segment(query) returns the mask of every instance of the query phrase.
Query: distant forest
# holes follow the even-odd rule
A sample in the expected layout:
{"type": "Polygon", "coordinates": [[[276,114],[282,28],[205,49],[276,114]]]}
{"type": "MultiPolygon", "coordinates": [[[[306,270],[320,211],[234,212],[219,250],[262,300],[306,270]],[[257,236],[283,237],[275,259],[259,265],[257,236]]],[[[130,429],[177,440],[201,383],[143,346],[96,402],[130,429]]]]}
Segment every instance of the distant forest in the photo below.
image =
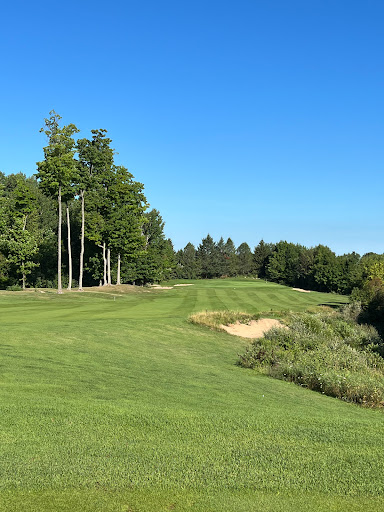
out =
{"type": "Polygon", "coordinates": [[[302,289],[351,294],[353,298],[371,306],[378,316],[383,313],[384,293],[384,255],[369,253],[362,256],[353,252],[338,257],[329,247],[321,245],[311,248],[283,241],[276,243],[265,243],[262,239],[253,251],[245,241],[237,247],[231,239],[216,241],[208,234],[196,248],[191,242],[175,253],[171,240],[165,237],[163,220],[159,211],[153,209],[149,211],[143,184],[135,180],[126,167],[114,164],[114,151],[105,129],[91,130],[91,137],[75,140],[74,135],[79,131],[75,125],[60,126],[60,115],[52,110],[42,129],[47,139],[43,161],[37,163],[37,174],[28,178],[22,173],[6,175],[0,172],[0,289],[22,289],[26,287],[56,287],[60,293],[65,288],[128,283],[143,284],[175,278],[182,279],[203,279],[240,276],[264,279],[302,289]]]}

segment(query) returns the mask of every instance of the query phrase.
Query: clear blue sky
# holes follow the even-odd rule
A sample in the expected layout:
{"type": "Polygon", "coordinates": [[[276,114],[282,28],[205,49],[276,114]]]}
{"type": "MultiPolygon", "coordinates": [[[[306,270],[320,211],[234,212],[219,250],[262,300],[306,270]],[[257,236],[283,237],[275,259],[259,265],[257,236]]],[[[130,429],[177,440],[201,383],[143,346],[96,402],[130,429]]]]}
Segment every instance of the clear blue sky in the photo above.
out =
{"type": "Polygon", "coordinates": [[[89,136],[92,128],[106,128],[117,152],[116,163],[127,166],[137,180],[142,181],[152,207],[159,209],[166,223],[166,235],[172,239],[177,250],[190,241],[197,245],[208,232],[216,239],[231,236],[237,246],[245,240],[252,248],[262,239],[273,242],[284,239],[310,246],[324,243],[337,252],[384,252],[384,216],[383,212],[384,174],[384,1],[362,0],[144,1],[75,1],[57,2],[39,1],[5,3],[2,7],[0,38],[2,75],[1,80],[0,170],[7,174],[20,171],[30,175],[36,171],[35,162],[41,159],[45,140],[39,129],[51,109],[58,111],[64,124],[74,122],[81,130],[81,136],[89,136]]]}

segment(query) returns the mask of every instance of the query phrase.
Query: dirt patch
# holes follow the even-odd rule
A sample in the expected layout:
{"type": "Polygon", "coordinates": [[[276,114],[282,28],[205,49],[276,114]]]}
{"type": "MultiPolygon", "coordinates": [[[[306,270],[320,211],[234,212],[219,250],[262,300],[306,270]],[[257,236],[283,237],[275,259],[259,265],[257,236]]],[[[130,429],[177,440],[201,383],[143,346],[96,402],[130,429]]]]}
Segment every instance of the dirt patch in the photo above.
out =
{"type": "Polygon", "coordinates": [[[121,294],[130,293],[140,291],[141,287],[134,286],[134,285],[123,284],[121,285],[95,286],[93,287],[84,287],[82,291],[80,291],[76,288],[72,288],[71,292],[77,293],[88,292],[96,293],[111,294],[118,296],[121,294]]]}
{"type": "Polygon", "coordinates": [[[273,328],[283,328],[287,329],[287,326],[283,325],[279,320],[273,319],[264,318],[257,321],[253,320],[247,324],[242,324],[238,322],[226,326],[222,324],[220,327],[229,333],[233,335],[240,336],[246,338],[250,338],[254,339],[263,337],[266,332],[273,328]]]}
{"type": "Polygon", "coordinates": [[[292,290],[293,290],[306,293],[310,293],[310,290],[307,290],[299,288],[292,288],[292,290]]]}
{"type": "Polygon", "coordinates": [[[191,283],[189,284],[176,284],[173,286],[177,287],[192,286],[194,285],[191,283]]]}

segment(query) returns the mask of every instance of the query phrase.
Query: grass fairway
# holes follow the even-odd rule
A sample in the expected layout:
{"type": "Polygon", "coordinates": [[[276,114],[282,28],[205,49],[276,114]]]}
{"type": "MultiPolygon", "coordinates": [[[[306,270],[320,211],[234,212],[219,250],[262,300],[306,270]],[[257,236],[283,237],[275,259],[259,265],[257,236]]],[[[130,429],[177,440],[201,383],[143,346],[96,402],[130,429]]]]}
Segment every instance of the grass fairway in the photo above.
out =
{"type": "Polygon", "coordinates": [[[73,512],[252,511],[275,512],[340,511],[367,512],[384,510],[384,417],[381,411],[360,408],[236,366],[237,354],[245,349],[245,340],[190,324],[186,320],[189,313],[204,310],[235,309],[251,312],[287,309],[303,310],[312,305],[343,302],[344,297],[315,293],[301,293],[279,285],[249,280],[195,281],[193,286],[162,290],[150,290],[71,293],[7,292],[0,295],[1,333],[0,387],[1,391],[0,440],[0,511],[37,512],[54,511],[73,512]]]}

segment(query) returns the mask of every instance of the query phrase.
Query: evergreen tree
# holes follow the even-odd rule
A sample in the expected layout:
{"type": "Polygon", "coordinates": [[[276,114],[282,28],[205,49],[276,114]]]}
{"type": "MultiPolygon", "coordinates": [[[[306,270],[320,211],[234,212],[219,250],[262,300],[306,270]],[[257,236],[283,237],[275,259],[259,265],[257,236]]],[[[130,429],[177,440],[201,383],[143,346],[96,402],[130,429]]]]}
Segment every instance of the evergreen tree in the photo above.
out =
{"type": "Polygon", "coordinates": [[[225,259],[225,274],[231,277],[238,275],[238,258],[235,245],[231,238],[228,238],[226,242],[224,247],[225,259]]]}
{"type": "Polygon", "coordinates": [[[217,273],[216,256],[217,256],[216,245],[212,237],[208,234],[206,238],[202,239],[202,241],[198,247],[196,257],[200,277],[205,278],[212,278],[217,277],[217,273]]]}
{"type": "Polygon", "coordinates": [[[271,256],[274,249],[274,244],[266,244],[262,239],[254,250],[253,257],[253,262],[254,270],[258,277],[265,278],[267,274],[267,268],[269,263],[269,259],[271,256]]]}
{"type": "Polygon", "coordinates": [[[186,279],[196,279],[198,274],[197,264],[196,259],[196,250],[193,244],[189,242],[184,248],[183,250],[178,251],[177,256],[177,262],[180,268],[178,277],[186,279]]]}
{"type": "Polygon", "coordinates": [[[217,276],[220,277],[226,274],[227,267],[226,264],[226,256],[225,245],[223,237],[221,237],[215,248],[215,261],[216,267],[215,271],[217,276]]]}
{"type": "Polygon", "coordinates": [[[236,255],[237,253],[238,270],[239,274],[245,276],[252,274],[253,268],[253,258],[251,250],[249,246],[245,241],[237,248],[236,255]]]}

